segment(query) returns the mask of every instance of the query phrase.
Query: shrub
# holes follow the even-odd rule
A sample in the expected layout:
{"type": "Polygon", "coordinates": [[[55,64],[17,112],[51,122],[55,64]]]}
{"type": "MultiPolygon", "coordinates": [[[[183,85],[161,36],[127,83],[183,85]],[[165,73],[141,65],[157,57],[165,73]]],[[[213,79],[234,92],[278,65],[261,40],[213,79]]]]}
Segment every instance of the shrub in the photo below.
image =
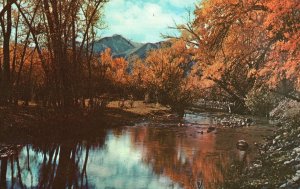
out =
{"type": "Polygon", "coordinates": [[[275,108],[278,104],[281,98],[276,94],[272,92],[270,92],[266,87],[263,87],[259,88],[254,88],[250,91],[246,97],[246,105],[248,108],[254,115],[269,116],[269,112],[275,108]]]}

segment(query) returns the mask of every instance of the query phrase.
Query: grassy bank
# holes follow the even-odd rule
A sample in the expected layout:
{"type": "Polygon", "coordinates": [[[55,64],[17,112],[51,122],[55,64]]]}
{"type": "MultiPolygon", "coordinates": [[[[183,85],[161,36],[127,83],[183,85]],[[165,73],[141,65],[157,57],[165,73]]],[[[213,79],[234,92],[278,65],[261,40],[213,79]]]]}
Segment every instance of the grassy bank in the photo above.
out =
{"type": "Polygon", "coordinates": [[[162,105],[152,104],[146,104],[141,101],[134,101],[133,106],[129,106],[127,101],[121,109],[118,101],[112,101],[107,106],[107,108],[101,110],[93,111],[73,109],[67,113],[61,111],[48,108],[42,108],[33,104],[27,107],[21,106],[14,106],[0,107],[0,138],[3,140],[13,140],[17,138],[46,138],[57,139],[69,137],[70,138],[92,137],[93,135],[97,136],[97,131],[108,128],[122,126],[131,125],[144,119],[149,117],[153,118],[157,115],[165,115],[170,114],[170,110],[162,105]]]}

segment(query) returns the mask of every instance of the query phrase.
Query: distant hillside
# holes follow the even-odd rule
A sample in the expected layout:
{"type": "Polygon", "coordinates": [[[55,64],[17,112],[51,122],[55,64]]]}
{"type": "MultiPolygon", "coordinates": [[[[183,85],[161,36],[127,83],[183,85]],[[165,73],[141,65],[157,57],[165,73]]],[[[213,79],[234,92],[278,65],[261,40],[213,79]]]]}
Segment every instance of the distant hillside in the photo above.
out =
{"type": "Polygon", "coordinates": [[[114,57],[123,57],[127,59],[131,56],[137,56],[143,59],[144,59],[149,51],[160,48],[163,42],[153,43],[139,43],[133,42],[127,39],[120,35],[114,35],[110,37],[106,37],[99,40],[94,43],[94,52],[97,53],[103,52],[106,48],[110,48],[114,57]]]}
{"type": "Polygon", "coordinates": [[[137,48],[132,51],[131,51],[130,55],[136,55],[143,59],[146,58],[148,52],[154,49],[157,49],[161,47],[159,45],[155,43],[156,44],[152,43],[147,43],[141,46],[142,47],[137,48]]]}
{"type": "Polygon", "coordinates": [[[131,43],[131,42],[120,35],[114,35],[111,37],[106,37],[99,40],[94,43],[94,51],[97,52],[101,52],[105,50],[106,48],[110,48],[112,51],[113,55],[121,54],[129,49],[131,49],[135,48],[135,45],[131,43]]]}

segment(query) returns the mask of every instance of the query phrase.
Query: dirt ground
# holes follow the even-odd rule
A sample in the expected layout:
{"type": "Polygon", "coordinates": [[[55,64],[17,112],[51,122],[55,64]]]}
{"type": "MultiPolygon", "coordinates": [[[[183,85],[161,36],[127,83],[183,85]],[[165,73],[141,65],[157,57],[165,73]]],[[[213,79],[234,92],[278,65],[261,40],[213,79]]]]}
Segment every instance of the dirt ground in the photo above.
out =
{"type": "MultiPolygon", "coordinates": [[[[136,114],[143,116],[154,114],[159,111],[170,111],[170,108],[164,106],[160,104],[153,103],[149,103],[147,104],[142,101],[135,101],[134,100],[133,105],[131,108],[130,101],[125,101],[124,106],[122,109],[123,110],[126,112],[128,112],[136,114]]],[[[119,105],[119,101],[113,101],[109,103],[107,107],[110,108],[120,108],[119,105]]]]}
{"type": "Polygon", "coordinates": [[[27,107],[20,105],[16,106],[0,107],[0,140],[6,138],[25,138],[23,137],[40,138],[46,137],[53,138],[53,137],[64,138],[68,134],[70,138],[89,137],[97,130],[105,128],[134,125],[137,122],[150,117],[152,118],[156,116],[169,115],[171,112],[169,108],[158,104],[147,104],[142,101],[134,101],[131,107],[130,101],[125,101],[123,107],[120,108],[119,101],[111,101],[105,109],[93,112],[88,112],[88,110],[74,110],[70,113],[65,113],[62,111],[42,108],[36,105],[27,107]]]}

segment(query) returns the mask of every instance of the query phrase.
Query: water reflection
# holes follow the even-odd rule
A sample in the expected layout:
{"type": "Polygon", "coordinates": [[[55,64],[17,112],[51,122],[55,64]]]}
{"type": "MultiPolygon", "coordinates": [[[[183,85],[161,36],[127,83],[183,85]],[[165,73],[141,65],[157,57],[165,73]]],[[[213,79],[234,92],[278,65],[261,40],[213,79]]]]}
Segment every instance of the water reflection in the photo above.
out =
{"type": "Polygon", "coordinates": [[[183,188],[218,188],[224,182],[224,175],[227,168],[233,160],[238,159],[246,163],[249,162],[249,157],[234,149],[236,140],[243,136],[238,134],[229,138],[221,133],[227,131],[219,131],[221,134],[210,133],[212,134],[203,134],[197,133],[198,128],[179,128],[175,129],[165,128],[150,128],[145,127],[132,129],[129,132],[133,134],[132,142],[137,148],[142,149],[143,162],[152,166],[155,174],[164,175],[170,178],[175,182],[180,184],[183,188]],[[227,139],[218,139],[224,137],[227,139]]]}
{"type": "MultiPolygon", "coordinates": [[[[221,187],[224,180],[226,171],[233,161],[239,161],[246,164],[253,158],[254,152],[242,153],[235,149],[235,144],[238,139],[246,139],[253,148],[253,143],[261,139],[263,134],[267,135],[271,131],[266,127],[254,127],[239,129],[220,129],[215,133],[201,133],[207,126],[192,126],[188,127],[164,126],[152,127],[140,126],[114,129],[99,134],[99,139],[91,141],[68,141],[50,144],[28,144],[16,149],[16,155],[9,157],[1,158],[0,184],[1,188],[116,188],[147,188],[151,189],[168,188],[201,188],[210,189],[221,187]]],[[[211,123],[210,119],[200,118],[207,121],[211,123]]],[[[188,115],[195,120],[196,116],[188,115]]]]}

